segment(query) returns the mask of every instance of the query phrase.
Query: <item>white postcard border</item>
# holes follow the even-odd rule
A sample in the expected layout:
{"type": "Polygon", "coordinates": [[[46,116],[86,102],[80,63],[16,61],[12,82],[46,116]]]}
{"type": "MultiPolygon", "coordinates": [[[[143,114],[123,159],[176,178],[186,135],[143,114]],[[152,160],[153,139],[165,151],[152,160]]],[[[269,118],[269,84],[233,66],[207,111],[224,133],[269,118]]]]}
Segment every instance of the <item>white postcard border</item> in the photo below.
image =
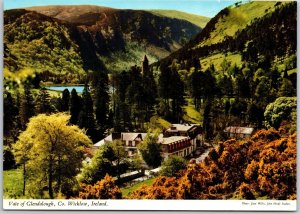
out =
{"type": "Polygon", "coordinates": [[[57,199],[53,200],[49,199],[44,200],[36,199],[3,199],[3,209],[8,210],[117,210],[158,210],[198,211],[196,210],[209,211],[257,211],[296,211],[297,207],[297,200],[123,200],[125,199],[117,200],[61,200],[57,199]]]}

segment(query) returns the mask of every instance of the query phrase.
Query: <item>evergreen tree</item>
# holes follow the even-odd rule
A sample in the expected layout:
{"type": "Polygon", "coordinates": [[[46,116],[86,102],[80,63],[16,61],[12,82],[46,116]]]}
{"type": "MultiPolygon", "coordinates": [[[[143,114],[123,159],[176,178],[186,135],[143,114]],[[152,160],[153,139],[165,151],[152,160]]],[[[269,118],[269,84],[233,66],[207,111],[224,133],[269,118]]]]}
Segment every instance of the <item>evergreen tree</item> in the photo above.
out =
{"type": "Polygon", "coordinates": [[[19,122],[19,110],[17,104],[17,102],[9,91],[5,91],[3,98],[3,103],[4,101],[3,108],[4,106],[3,117],[3,145],[8,147],[5,147],[3,159],[4,159],[4,167],[9,167],[9,168],[14,166],[13,157],[12,160],[10,155],[11,153],[11,145],[15,142],[17,137],[19,134],[20,125],[19,122]]]}
{"type": "Polygon", "coordinates": [[[164,113],[165,117],[168,116],[170,103],[171,100],[171,105],[172,113],[171,118],[167,118],[177,122],[181,119],[182,113],[182,109],[181,107],[184,102],[184,84],[175,68],[165,67],[161,67],[161,73],[159,79],[159,93],[160,97],[164,100],[164,104],[166,108],[164,113]]]}
{"type": "Polygon", "coordinates": [[[201,106],[201,99],[204,95],[204,87],[203,89],[205,82],[204,84],[205,79],[205,75],[203,72],[195,70],[191,75],[191,81],[192,95],[194,99],[194,104],[196,109],[199,109],[201,106]]]}
{"type": "Polygon", "coordinates": [[[68,112],[69,110],[70,94],[69,90],[67,89],[65,89],[62,93],[62,101],[61,110],[65,112],[68,112]]]}
{"type": "Polygon", "coordinates": [[[183,112],[182,110],[182,106],[184,103],[185,102],[184,97],[184,84],[180,77],[180,76],[176,70],[172,69],[172,73],[171,78],[169,83],[170,85],[171,91],[171,95],[170,97],[172,100],[171,104],[172,108],[172,115],[173,119],[177,122],[180,122],[183,112]]]}
{"type": "MultiPolygon", "coordinates": [[[[154,110],[154,107],[156,103],[157,93],[157,87],[153,74],[152,70],[148,70],[147,72],[143,73],[142,81],[144,94],[145,112],[146,121],[147,120],[149,120],[154,110]]],[[[145,65],[144,70],[149,69],[148,66],[145,65]]]]}
{"type": "Polygon", "coordinates": [[[82,108],[79,115],[79,119],[78,124],[80,128],[85,128],[87,131],[88,136],[90,136],[91,137],[93,141],[95,141],[97,137],[96,138],[95,127],[95,122],[93,108],[93,101],[87,85],[85,85],[82,95],[82,108]]]}
{"type": "Polygon", "coordinates": [[[126,96],[126,102],[131,110],[130,112],[131,114],[131,119],[136,127],[137,128],[142,128],[146,118],[145,119],[146,114],[145,109],[147,97],[146,98],[146,93],[143,87],[141,71],[139,67],[135,66],[132,66],[129,72],[130,83],[127,89],[126,96]]]}
{"type": "Polygon", "coordinates": [[[211,118],[210,114],[212,106],[212,104],[210,100],[206,100],[204,109],[203,120],[203,127],[205,134],[205,139],[211,139],[213,134],[213,129],[211,125],[211,118]]]}
{"type": "Polygon", "coordinates": [[[50,100],[50,96],[46,89],[45,88],[41,88],[43,89],[40,89],[38,96],[37,94],[36,103],[36,109],[38,114],[44,113],[48,114],[52,112],[53,110],[52,104],[51,104],[50,100]]]}
{"type": "Polygon", "coordinates": [[[13,128],[16,127],[16,118],[18,114],[18,109],[16,105],[16,103],[10,92],[6,91],[5,92],[3,97],[4,105],[3,120],[4,132],[4,136],[8,136],[13,128]]]}
{"type": "Polygon", "coordinates": [[[70,121],[72,124],[77,124],[78,122],[79,115],[81,108],[81,102],[80,98],[77,93],[76,90],[77,89],[72,89],[71,93],[70,104],[70,112],[71,116],[70,121]]]}
{"type": "Polygon", "coordinates": [[[126,101],[127,94],[127,90],[130,83],[130,77],[128,73],[124,71],[119,74],[115,76],[115,86],[116,90],[115,95],[113,102],[114,102],[113,123],[114,130],[117,131],[131,130],[131,112],[129,106],[126,101]]]}
{"type": "Polygon", "coordinates": [[[92,87],[94,91],[95,108],[96,122],[102,133],[104,132],[108,125],[109,102],[108,85],[108,77],[106,73],[102,72],[94,72],[93,74],[92,83],[92,87]]]}
{"type": "Polygon", "coordinates": [[[34,105],[33,98],[30,88],[31,87],[27,84],[25,84],[24,88],[24,92],[22,96],[21,95],[20,106],[20,111],[19,109],[21,128],[24,130],[30,118],[34,115],[34,111],[35,107],[34,105]]]}
{"type": "Polygon", "coordinates": [[[278,92],[278,95],[283,97],[287,97],[296,96],[295,90],[292,83],[289,79],[285,78],[283,78],[282,81],[281,85],[278,92]]]}

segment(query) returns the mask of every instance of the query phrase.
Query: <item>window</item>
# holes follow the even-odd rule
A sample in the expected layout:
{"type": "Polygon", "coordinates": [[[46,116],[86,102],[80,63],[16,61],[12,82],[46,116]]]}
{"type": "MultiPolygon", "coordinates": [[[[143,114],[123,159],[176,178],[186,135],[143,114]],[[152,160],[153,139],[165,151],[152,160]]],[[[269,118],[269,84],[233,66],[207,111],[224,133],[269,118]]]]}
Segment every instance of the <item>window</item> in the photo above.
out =
{"type": "Polygon", "coordinates": [[[132,146],[132,141],[129,141],[128,144],[128,146],[132,146]]]}

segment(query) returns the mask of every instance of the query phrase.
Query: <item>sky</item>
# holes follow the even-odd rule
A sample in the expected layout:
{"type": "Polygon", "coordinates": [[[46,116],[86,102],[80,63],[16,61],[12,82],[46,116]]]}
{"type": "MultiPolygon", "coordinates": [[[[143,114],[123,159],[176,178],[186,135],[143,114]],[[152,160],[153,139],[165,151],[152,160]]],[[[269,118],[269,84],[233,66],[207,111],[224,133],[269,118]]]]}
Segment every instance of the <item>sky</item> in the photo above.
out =
{"type": "Polygon", "coordinates": [[[177,10],[209,17],[213,17],[222,9],[228,6],[233,4],[237,0],[4,0],[4,8],[5,10],[9,9],[29,7],[32,6],[55,5],[95,5],[104,6],[121,9],[164,9],[177,10]]]}

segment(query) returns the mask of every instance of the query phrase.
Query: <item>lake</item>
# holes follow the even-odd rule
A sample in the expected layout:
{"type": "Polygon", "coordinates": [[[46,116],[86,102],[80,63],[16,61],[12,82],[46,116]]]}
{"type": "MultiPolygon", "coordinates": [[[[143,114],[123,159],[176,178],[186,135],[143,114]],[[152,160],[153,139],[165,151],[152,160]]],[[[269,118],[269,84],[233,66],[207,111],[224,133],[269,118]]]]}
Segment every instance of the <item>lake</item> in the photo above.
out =
{"type": "Polygon", "coordinates": [[[72,89],[74,89],[78,92],[76,93],[82,93],[84,88],[84,86],[82,85],[77,85],[73,86],[52,86],[44,87],[49,90],[60,91],[65,91],[63,90],[68,89],[71,94],[72,89]]]}

